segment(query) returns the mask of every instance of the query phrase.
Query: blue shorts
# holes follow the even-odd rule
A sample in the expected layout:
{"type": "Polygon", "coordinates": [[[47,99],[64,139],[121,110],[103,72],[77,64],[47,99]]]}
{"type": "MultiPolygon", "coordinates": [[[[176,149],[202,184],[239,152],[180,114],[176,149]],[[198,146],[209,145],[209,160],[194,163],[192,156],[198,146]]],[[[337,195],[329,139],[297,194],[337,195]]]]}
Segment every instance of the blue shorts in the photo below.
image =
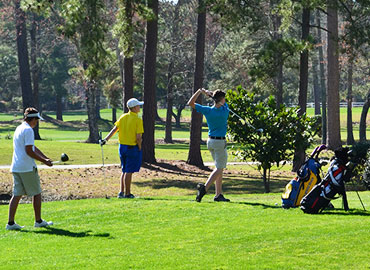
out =
{"type": "Polygon", "coordinates": [[[142,160],[142,151],[140,150],[139,149],[137,145],[133,146],[120,144],[119,147],[119,156],[120,156],[122,172],[124,173],[128,173],[139,172],[141,166],[142,160]]]}

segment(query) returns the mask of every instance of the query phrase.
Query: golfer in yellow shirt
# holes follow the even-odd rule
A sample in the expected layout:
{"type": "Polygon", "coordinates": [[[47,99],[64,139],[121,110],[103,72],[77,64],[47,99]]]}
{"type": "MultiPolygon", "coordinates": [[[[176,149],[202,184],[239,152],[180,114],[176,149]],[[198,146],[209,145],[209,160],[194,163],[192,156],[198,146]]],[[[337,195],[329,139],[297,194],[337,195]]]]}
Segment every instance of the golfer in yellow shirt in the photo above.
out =
{"type": "Polygon", "coordinates": [[[120,180],[121,180],[120,191],[118,194],[118,198],[136,198],[131,192],[132,173],[139,172],[142,161],[142,135],[144,132],[142,119],[137,116],[140,111],[140,106],[144,104],[144,102],[139,101],[135,98],[132,98],[127,101],[127,105],[129,112],[124,114],[115,122],[114,126],[107,136],[102,140],[101,144],[105,144],[118,130],[119,134],[118,136],[119,144],[119,152],[121,163],[122,172],[120,180]]]}

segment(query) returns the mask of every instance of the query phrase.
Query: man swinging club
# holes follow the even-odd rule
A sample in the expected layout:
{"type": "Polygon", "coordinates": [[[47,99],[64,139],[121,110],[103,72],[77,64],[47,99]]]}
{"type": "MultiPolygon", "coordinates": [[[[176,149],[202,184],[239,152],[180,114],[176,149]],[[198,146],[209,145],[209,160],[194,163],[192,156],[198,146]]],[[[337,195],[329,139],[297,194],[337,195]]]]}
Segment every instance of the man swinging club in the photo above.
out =
{"type": "Polygon", "coordinates": [[[202,198],[209,189],[211,185],[215,182],[215,194],[214,201],[229,202],[230,200],[225,198],[222,193],[222,185],[223,171],[226,167],[227,163],[227,145],[225,137],[227,130],[227,122],[229,114],[228,106],[225,102],[225,94],[222,90],[217,90],[213,92],[204,89],[200,89],[188,100],[188,105],[190,106],[198,112],[203,114],[206,118],[209,130],[208,134],[207,147],[210,152],[215,163],[216,168],[211,173],[205,185],[200,182],[197,186],[197,192],[196,201],[201,202],[202,198]],[[201,93],[214,99],[214,106],[205,106],[195,103],[195,102],[201,93]]]}

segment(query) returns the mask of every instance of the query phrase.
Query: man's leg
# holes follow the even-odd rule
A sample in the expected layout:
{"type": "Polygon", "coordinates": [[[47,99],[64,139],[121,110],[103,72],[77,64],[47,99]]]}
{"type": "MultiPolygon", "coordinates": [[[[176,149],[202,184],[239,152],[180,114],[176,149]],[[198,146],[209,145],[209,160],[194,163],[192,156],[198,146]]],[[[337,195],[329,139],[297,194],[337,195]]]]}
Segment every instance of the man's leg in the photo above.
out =
{"type": "Polygon", "coordinates": [[[41,194],[41,193],[34,196],[33,197],[33,205],[35,217],[35,221],[40,221],[41,219],[41,205],[42,199],[41,194]]]}
{"type": "Polygon", "coordinates": [[[13,195],[10,201],[9,206],[9,210],[8,223],[10,223],[14,222],[14,218],[16,213],[19,202],[22,196],[15,196],[13,195]]]}
{"type": "Polygon", "coordinates": [[[124,182],[125,173],[121,173],[120,182],[120,192],[123,193],[124,193],[124,185],[125,187],[124,182]]]}
{"type": "Polygon", "coordinates": [[[131,194],[131,190],[132,174],[134,173],[125,173],[124,180],[125,190],[125,194],[126,196],[131,194]]]}
{"type": "Polygon", "coordinates": [[[216,192],[215,197],[216,197],[221,194],[222,194],[222,187],[223,173],[223,169],[219,169],[220,171],[220,172],[217,179],[215,181],[215,194],[216,192]]]}
{"type": "Polygon", "coordinates": [[[216,181],[216,192],[216,196],[221,193],[217,193],[218,192],[220,191],[220,185],[221,187],[221,192],[222,192],[222,179],[223,169],[221,168],[222,169],[215,168],[209,177],[205,185],[206,192],[207,191],[208,191],[211,185],[216,181]],[[217,180],[219,179],[220,178],[221,180],[217,180]]]}

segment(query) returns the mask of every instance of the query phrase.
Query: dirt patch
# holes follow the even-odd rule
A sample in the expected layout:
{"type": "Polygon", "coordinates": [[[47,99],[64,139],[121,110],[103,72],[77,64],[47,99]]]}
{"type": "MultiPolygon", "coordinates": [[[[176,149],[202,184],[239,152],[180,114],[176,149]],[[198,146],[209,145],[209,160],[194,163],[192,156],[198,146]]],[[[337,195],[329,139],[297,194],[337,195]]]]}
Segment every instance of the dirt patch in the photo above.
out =
{"type": "MultiPolygon", "coordinates": [[[[44,201],[67,200],[75,199],[98,198],[105,197],[106,195],[115,197],[119,191],[120,187],[120,179],[121,171],[119,166],[108,166],[98,168],[64,169],[49,169],[39,170],[44,201]]],[[[177,195],[175,196],[188,195],[195,195],[197,183],[202,182],[204,183],[213,169],[209,167],[200,168],[188,164],[184,161],[174,161],[157,159],[157,164],[143,164],[139,173],[135,173],[133,177],[132,187],[132,191],[135,195],[143,197],[177,195]]],[[[263,185],[259,171],[246,171],[236,169],[234,170],[225,170],[224,177],[224,191],[229,194],[254,193],[263,193],[263,185]]],[[[0,184],[0,199],[3,203],[7,203],[12,190],[12,174],[7,170],[0,170],[0,177],[2,181],[0,184]]],[[[291,177],[291,173],[286,173],[277,171],[272,173],[271,186],[271,192],[280,192],[291,177]]],[[[24,197],[23,202],[30,202],[32,198],[24,197]]],[[[212,189],[209,193],[214,193],[212,189]]]]}

